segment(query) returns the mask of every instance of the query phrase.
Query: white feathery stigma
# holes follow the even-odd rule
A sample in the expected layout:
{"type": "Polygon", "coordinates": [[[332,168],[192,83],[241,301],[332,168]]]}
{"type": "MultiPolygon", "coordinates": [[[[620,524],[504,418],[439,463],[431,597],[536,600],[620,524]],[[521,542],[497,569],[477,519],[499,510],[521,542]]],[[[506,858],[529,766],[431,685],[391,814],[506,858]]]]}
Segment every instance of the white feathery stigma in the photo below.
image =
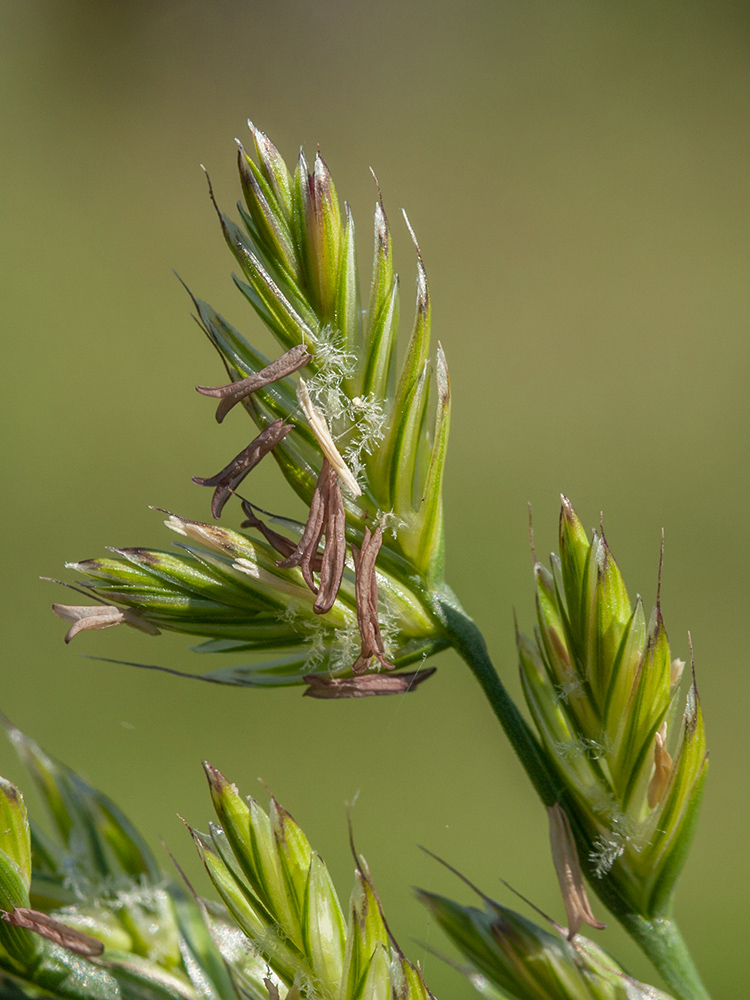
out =
{"type": "Polygon", "coordinates": [[[323,452],[343,484],[354,497],[362,496],[362,490],[341,455],[333,439],[324,415],[312,401],[304,380],[300,378],[297,389],[297,397],[313,432],[323,452]]]}

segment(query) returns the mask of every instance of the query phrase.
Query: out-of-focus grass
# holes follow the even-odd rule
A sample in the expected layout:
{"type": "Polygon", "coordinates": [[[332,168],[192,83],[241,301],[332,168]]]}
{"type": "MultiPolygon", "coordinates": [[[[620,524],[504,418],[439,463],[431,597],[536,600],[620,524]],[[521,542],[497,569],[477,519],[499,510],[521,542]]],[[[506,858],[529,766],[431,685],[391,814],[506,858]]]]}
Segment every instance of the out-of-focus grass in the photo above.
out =
{"type": "MultiPolygon", "coordinates": [[[[208,500],[189,477],[212,472],[247,442],[240,415],[220,428],[191,386],[219,377],[218,362],[189,317],[189,304],[170,269],[250,335],[264,336],[229,280],[231,261],[219,235],[198,164],[206,163],[223,206],[237,198],[233,139],[249,114],[293,160],[298,143],[321,144],[341,194],[353,204],[364,261],[369,259],[374,166],[397,238],[405,303],[413,281],[413,259],[397,210],[404,204],[419,235],[433,289],[435,332],[446,348],[453,380],[454,416],[446,497],[449,578],[485,631],[498,666],[517,692],[511,608],[527,629],[532,623],[531,567],[526,534],[526,502],[533,503],[538,551],[554,546],[559,491],[564,490],[591,526],[604,509],[606,533],[632,592],[654,600],[660,528],[667,529],[663,606],[673,648],[684,656],[691,628],[713,762],[700,828],[679,894],[678,914],[714,995],[731,996],[747,981],[748,678],[748,338],[748,18],[744,6],[653,3],[612,10],[583,3],[345,3],[163,2],[120,5],[31,1],[0,10],[2,285],[4,709],[16,723],[115,797],[155,843],[160,832],[189,865],[191,848],[173,814],[203,823],[210,812],[198,761],[206,756],[244,786],[261,774],[302,823],[343,886],[349,883],[343,802],[354,797],[357,840],[375,871],[395,931],[414,958],[410,935],[443,947],[407,889],[412,882],[457,895],[462,890],[414,847],[422,841],[492,892],[499,873],[560,918],[543,816],[468,673],[447,653],[436,678],[411,698],[328,704],[302,701],[296,693],[219,690],[81,659],[80,652],[199,669],[184,639],[113,632],[83,636],[67,649],[48,605],[64,595],[36,577],[60,574],[64,560],[94,556],[108,544],[170,544],[150,503],[206,517],[208,500]]],[[[469,985],[427,955],[427,979],[441,996],[471,997],[469,985]]],[[[649,967],[616,928],[599,939],[648,982],[649,967]]],[[[255,473],[254,494],[277,510],[289,501],[271,468],[255,473]]],[[[1,751],[3,769],[19,778],[9,752],[1,751]]]]}

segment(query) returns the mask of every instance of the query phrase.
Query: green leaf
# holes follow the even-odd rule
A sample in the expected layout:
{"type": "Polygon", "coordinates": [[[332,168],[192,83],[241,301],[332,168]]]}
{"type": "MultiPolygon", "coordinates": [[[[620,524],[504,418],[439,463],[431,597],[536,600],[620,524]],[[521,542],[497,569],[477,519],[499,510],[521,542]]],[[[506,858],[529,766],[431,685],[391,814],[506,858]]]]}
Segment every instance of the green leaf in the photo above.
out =
{"type": "MultiPolygon", "coordinates": [[[[621,724],[626,718],[627,703],[636,681],[642,653],[646,639],[646,624],[642,601],[638,596],[631,618],[625,631],[612,670],[604,710],[606,731],[618,733],[618,743],[623,728],[621,724]]],[[[618,748],[616,743],[613,748],[616,754],[618,748]]]]}
{"type": "Polygon", "coordinates": [[[194,842],[212,881],[225,905],[242,931],[262,954],[285,983],[290,984],[300,977],[307,981],[311,978],[311,971],[299,950],[287,936],[283,928],[276,925],[272,916],[250,886],[240,866],[229,839],[221,828],[212,824],[210,837],[191,830],[194,842]]]}
{"type": "Polygon", "coordinates": [[[436,1000],[428,989],[421,974],[421,970],[410,963],[398,950],[392,957],[390,969],[390,981],[393,1000],[436,1000]]]}
{"type": "MultiPolygon", "coordinates": [[[[22,795],[15,786],[4,778],[0,778],[0,911],[12,911],[17,907],[28,907],[31,875],[31,853],[29,823],[22,795]]],[[[0,949],[5,949],[11,959],[23,969],[32,962],[38,950],[39,942],[35,935],[28,930],[14,926],[0,919],[0,949]]]]}
{"type": "MultiPolygon", "coordinates": [[[[424,903],[448,936],[470,963],[469,968],[464,970],[479,989],[476,976],[486,977],[493,987],[514,1000],[620,1000],[652,997],[656,1000],[671,1000],[667,995],[628,977],[604,951],[579,935],[570,943],[559,933],[550,933],[518,914],[483,896],[486,910],[462,906],[438,895],[419,890],[416,895],[424,903]]],[[[497,996],[492,990],[484,995],[497,996]]]]}
{"type": "Polygon", "coordinates": [[[181,938],[181,949],[186,969],[194,988],[197,1000],[231,1000],[235,995],[228,966],[212,934],[210,919],[204,904],[195,899],[179,886],[171,889],[176,919],[181,938]]]}
{"type": "Polygon", "coordinates": [[[627,807],[653,745],[654,735],[660,727],[669,707],[670,692],[671,654],[660,610],[656,608],[652,615],[645,649],[627,707],[627,717],[618,767],[621,772],[628,775],[629,779],[623,797],[623,803],[627,807]]]}
{"type": "Polygon", "coordinates": [[[112,549],[117,555],[141,568],[146,576],[182,590],[203,600],[247,612],[248,603],[254,611],[277,611],[284,606],[282,601],[252,585],[250,578],[232,569],[232,561],[222,557],[217,557],[186,545],[181,545],[189,557],[166,552],[132,548],[112,549]]]}
{"type": "Polygon", "coordinates": [[[297,685],[305,684],[303,673],[305,665],[310,658],[311,652],[310,647],[305,647],[302,651],[259,663],[222,668],[207,672],[204,676],[220,683],[241,686],[259,687],[297,685]]]}
{"type": "Polygon", "coordinates": [[[580,734],[576,729],[563,699],[557,698],[557,693],[550,680],[537,644],[520,632],[517,638],[522,683],[525,696],[536,725],[546,746],[554,749],[548,756],[565,780],[581,795],[585,796],[597,787],[597,775],[593,772],[587,755],[582,751],[580,734]]]}
{"type": "Polygon", "coordinates": [[[301,298],[296,295],[288,284],[283,291],[278,282],[271,276],[249,244],[248,239],[228,217],[222,214],[220,218],[225,237],[242,271],[266,312],[273,320],[272,331],[286,349],[301,343],[315,343],[315,333],[319,324],[315,315],[301,298]]]}
{"type": "Polygon", "coordinates": [[[264,936],[268,922],[268,916],[264,911],[262,905],[247,884],[233,858],[230,844],[219,827],[211,830],[211,837],[190,828],[191,836],[211,880],[224,903],[241,929],[252,941],[264,936]],[[225,846],[222,851],[222,840],[225,846]]]}
{"type": "Polygon", "coordinates": [[[311,181],[312,197],[307,203],[308,213],[306,220],[308,243],[310,248],[309,269],[308,273],[316,292],[320,310],[319,316],[325,323],[333,319],[339,276],[341,249],[343,239],[341,217],[337,193],[327,165],[318,151],[315,159],[311,181]]]}
{"type": "Polygon", "coordinates": [[[560,605],[553,575],[540,562],[535,562],[534,569],[536,588],[536,597],[537,619],[541,642],[540,649],[544,654],[544,664],[550,681],[559,691],[574,694],[579,676],[566,644],[566,624],[563,611],[560,605]]]}
{"type": "MultiPolygon", "coordinates": [[[[415,474],[419,455],[419,443],[422,436],[429,394],[429,363],[425,362],[422,372],[412,385],[410,391],[403,399],[400,419],[395,426],[396,430],[389,438],[391,469],[391,496],[394,508],[400,512],[410,515],[409,520],[414,520],[416,478],[415,474]]],[[[414,559],[416,553],[412,550],[407,553],[414,559]]],[[[404,532],[404,540],[409,536],[404,532]]]]}
{"type": "Polygon", "coordinates": [[[57,1000],[194,1000],[195,994],[185,980],[130,956],[111,955],[111,961],[120,963],[111,967],[102,967],[54,945],[45,950],[42,961],[33,971],[33,979],[28,980],[29,986],[46,998],[57,1000]]]}
{"type": "MultiPolygon", "coordinates": [[[[393,393],[391,383],[394,370],[399,314],[399,292],[398,281],[394,278],[386,303],[369,325],[363,356],[364,361],[361,379],[362,394],[379,400],[389,398],[393,393]]],[[[375,461],[374,456],[368,467],[371,472],[373,486],[377,485],[377,469],[385,463],[375,461]]]]}

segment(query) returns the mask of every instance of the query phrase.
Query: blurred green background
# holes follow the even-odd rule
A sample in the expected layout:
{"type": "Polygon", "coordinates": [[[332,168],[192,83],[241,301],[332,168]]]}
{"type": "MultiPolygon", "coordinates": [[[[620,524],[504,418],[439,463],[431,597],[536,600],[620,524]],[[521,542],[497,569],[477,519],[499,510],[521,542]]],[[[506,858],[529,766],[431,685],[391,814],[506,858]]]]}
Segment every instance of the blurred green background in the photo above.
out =
{"type": "MultiPolygon", "coordinates": [[[[533,504],[538,552],[554,548],[560,490],[590,527],[604,510],[606,533],[633,595],[655,598],[660,532],[667,531],[662,605],[675,654],[685,656],[691,629],[713,763],[702,816],[678,897],[678,916],[714,997],[740,996],[748,979],[749,788],[748,705],[748,337],[750,18],[746,3],[499,2],[152,0],[119,4],[88,0],[0,4],[3,386],[3,709],[20,727],[115,798],[156,846],[163,835],[200,888],[207,889],[176,813],[204,827],[211,811],[199,760],[206,757],[250,793],[262,775],[328,861],[344,899],[352,882],[343,802],[352,801],[357,844],[370,861],[394,931],[442,1000],[474,996],[468,984],[414,941],[445,945],[408,889],[414,883],[469,901],[464,888],[415,847],[422,842],[507,903],[499,874],[559,920],[563,915],[546,842],[546,820],[469,673],[451,653],[437,657],[438,676],[411,697],[328,704],[301,699],[298,693],[225,690],[84,659],[81,654],[112,656],[192,670],[242,661],[194,657],[181,637],[148,638],[126,629],[85,635],[67,649],[49,603],[67,596],[38,575],[61,575],[64,560],[102,555],[105,545],[167,545],[172,539],[148,504],[207,518],[208,498],[189,478],[212,473],[248,441],[241,419],[219,428],[192,386],[221,378],[219,362],[191,319],[189,302],[170,269],[263,347],[267,336],[230,282],[232,261],[216,225],[199,164],[206,163],[221,203],[230,211],[239,193],[233,140],[251,116],[293,162],[300,143],[321,149],[358,221],[362,262],[369,261],[375,168],[395,234],[407,318],[414,256],[398,210],[405,205],[420,239],[433,291],[435,335],[446,349],[453,379],[454,413],[446,493],[449,580],[483,628],[503,678],[517,692],[512,610],[528,630],[533,613],[526,502],[533,504]]],[[[596,939],[647,982],[657,977],[614,925],[596,939]]],[[[290,496],[271,465],[257,471],[255,496],[282,510],[290,496]]],[[[8,749],[0,747],[0,766],[17,781],[22,773],[8,749]]]]}

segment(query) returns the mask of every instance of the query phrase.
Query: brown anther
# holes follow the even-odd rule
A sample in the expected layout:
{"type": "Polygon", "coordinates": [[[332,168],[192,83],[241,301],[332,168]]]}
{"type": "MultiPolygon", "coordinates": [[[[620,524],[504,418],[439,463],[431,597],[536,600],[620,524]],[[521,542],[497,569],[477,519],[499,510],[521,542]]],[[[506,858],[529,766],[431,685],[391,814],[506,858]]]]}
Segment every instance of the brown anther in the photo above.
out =
{"type": "Polygon", "coordinates": [[[205,478],[193,477],[193,482],[198,485],[215,487],[211,505],[212,517],[218,519],[225,504],[233,492],[251,470],[293,429],[292,425],[284,424],[281,418],[270,424],[241,452],[223,469],[214,476],[205,478]]]}
{"type": "Polygon", "coordinates": [[[384,644],[378,618],[378,589],[375,568],[376,559],[382,544],[382,524],[372,533],[366,527],[361,548],[352,545],[352,551],[355,567],[355,594],[357,621],[361,639],[361,652],[352,667],[355,674],[361,674],[368,670],[373,658],[376,658],[385,669],[390,670],[395,666],[386,659],[384,644]]]}
{"type": "Polygon", "coordinates": [[[277,562],[278,566],[284,568],[299,566],[306,584],[317,596],[318,588],[312,576],[312,559],[318,552],[318,546],[324,530],[325,520],[325,501],[331,481],[335,479],[335,474],[327,460],[324,461],[311,501],[309,514],[300,540],[291,555],[285,559],[277,562]]]}
{"type": "Polygon", "coordinates": [[[334,699],[355,698],[401,694],[412,691],[436,672],[436,667],[410,672],[391,674],[377,674],[348,678],[336,678],[311,674],[303,677],[309,686],[304,692],[304,696],[321,699],[334,699]]]}
{"type": "Polygon", "coordinates": [[[278,988],[274,982],[267,977],[263,981],[267,991],[269,1000],[279,1000],[279,992],[278,988]]]}
{"type": "Polygon", "coordinates": [[[551,847],[554,864],[561,890],[568,923],[568,940],[573,940],[583,922],[596,929],[604,929],[606,925],[598,921],[594,916],[586,893],[578,854],[569,819],[564,809],[557,803],[548,809],[551,847]]]}
{"type": "Polygon", "coordinates": [[[244,379],[219,387],[196,386],[196,390],[203,395],[214,397],[220,400],[216,413],[216,419],[220,424],[229,411],[238,403],[254,392],[293,373],[311,361],[312,357],[308,352],[306,345],[302,344],[292,348],[279,358],[259,371],[252,374],[244,379]]]}
{"type": "MultiPolygon", "coordinates": [[[[296,545],[292,540],[270,528],[258,518],[248,501],[242,500],[241,505],[247,519],[241,523],[240,527],[250,527],[260,531],[268,543],[281,555],[285,558],[290,557],[296,550],[296,545]]],[[[314,572],[320,572],[322,560],[321,554],[317,554],[312,558],[311,567],[314,572]]]]}
{"type": "Polygon", "coordinates": [[[325,459],[312,497],[308,519],[299,542],[291,554],[276,564],[284,569],[299,565],[304,581],[317,597],[312,609],[318,614],[328,613],[336,598],[343,575],[346,551],[345,534],[345,510],[337,473],[327,458],[325,459]],[[325,534],[325,542],[322,557],[318,552],[319,543],[325,534]],[[319,572],[320,586],[315,583],[313,572],[319,572]]]}
{"type": "Polygon", "coordinates": [[[345,534],[346,518],[344,504],[338,477],[334,471],[328,492],[325,513],[325,542],[320,571],[320,588],[313,606],[313,611],[318,614],[325,614],[331,609],[338,593],[343,576],[346,556],[346,539],[345,534]]]}
{"type": "Polygon", "coordinates": [[[61,619],[73,623],[65,636],[65,642],[69,643],[80,631],[104,629],[122,624],[126,624],[151,635],[159,635],[160,631],[157,627],[133,610],[120,608],[104,604],[88,606],[68,606],[60,604],[52,604],[52,610],[61,619]]]}
{"type": "Polygon", "coordinates": [[[16,907],[12,911],[0,913],[3,920],[10,925],[32,931],[60,946],[79,955],[86,957],[95,957],[102,954],[104,947],[103,943],[96,938],[72,928],[52,918],[46,913],[22,907],[16,907]]]}

